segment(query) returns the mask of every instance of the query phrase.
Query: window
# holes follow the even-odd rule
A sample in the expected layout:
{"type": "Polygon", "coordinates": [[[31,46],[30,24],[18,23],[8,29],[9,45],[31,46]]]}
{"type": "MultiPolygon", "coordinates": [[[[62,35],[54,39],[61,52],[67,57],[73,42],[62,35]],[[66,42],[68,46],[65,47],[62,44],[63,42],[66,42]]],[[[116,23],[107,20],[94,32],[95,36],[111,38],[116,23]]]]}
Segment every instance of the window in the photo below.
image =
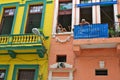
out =
{"type": "Polygon", "coordinates": [[[34,80],[35,73],[35,69],[19,69],[18,72],[18,80],[34,80]]]}
{"type": "Polygon", "coordinates": [[[57,55],[57,62],[66,62],[66,55],[57,55]]]}
{"type": "Polygon", "coordinates": [[[93,1],[91,0],[80,0],[80,3],[91,3],[93,1]]]}
{"type": "Polygon", "coordinates": [[[12,80],[38,80],[39,66],[40,65],[15,65],[13,75],[12,80]]]}
{"type": "Polygon", "coordinates": [[[92,23],[92,7],[82,7],[84,8],[80,8],[80,22],[83,18],[84,19],[90,23],[92,23]]]}
{"type": "Polygon", "coordinates": [[[58,16],[58,20],[56,28],[57,27],[56,33],[57,31],[57,33],[64,32],[70,32],[71,30],[72,14],[72,2],[73,1],[69,0],[64,1],[66,0],[60,0],[59,3],[59,7],[58,16]]]}
{"type": "Polygon", "coordinates": [[[15,8],[5,8],[3,12],[2,21],[1,20],[0,30],[0,34],[10,34],[11,32],[13,21],[15,12],[15,8]]]}
{"type": "Polygon", "coordinates": [[[0,65],[0,80],[7,80],[8,73],[9,69],[9,65],[0,65]]]}
{"type": "Polygon", "coordinates": [[[4,70],[1,69],[0,72],[0,80],[4,80],[5,78],[5,76],[6,70],[2,69],[4,70]]]}
{"type": "Polygon", "coordinates": [[[109,28],[110,27],[114,27],[114,12],[113,5],[110,5],[106,6],[100,6],[101,19],[101,23],[108,23],[109,28]]]}
{"type": "Polygon", "coordinates": [[[42,4],[40,5],[32,5],[29,7],[29,11],[27,21],[25,32],[26,33],[32,33],[32,28],[40,28],[42,16],[43,6],[42,4]]]}
{"type": "Polygon", "coordinates": [[[95,75],[100,76],[107,76],[108,75],[108,71],[105,69],[101,70],[95,70],[95,75]]]}

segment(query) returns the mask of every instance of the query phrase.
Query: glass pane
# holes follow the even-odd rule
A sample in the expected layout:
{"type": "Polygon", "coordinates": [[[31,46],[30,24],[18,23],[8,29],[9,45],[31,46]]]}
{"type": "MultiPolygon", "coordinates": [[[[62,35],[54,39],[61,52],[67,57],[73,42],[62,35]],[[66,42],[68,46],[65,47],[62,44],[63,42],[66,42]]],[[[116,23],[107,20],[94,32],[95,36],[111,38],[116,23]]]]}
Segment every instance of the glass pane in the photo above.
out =
{"type": "Polygon", "coordinates": [[[35,70],[33,69],[34,70],[26,69],[24,70],[20,69],[18,73],[18,80],[34,80],[35,70]]]}
{"type": "Polygon", "coordinates": [[[0,80],[4,80],[5,76],[5,74],[6,70],[0,70],[0,80]]]}
{"type": "Polygon", "coordinates": [[[39,6],[41,5],[37,6],[31,6],[30,9],[30,13],[42,13],[43,7],[44,6],[39,6]]]}
{"type": "Polygon", "coordinates": [[[35,28],[40,28],[41,21],[42,15],[43,14],[30,14],[28,18],[28,21],[26,29],[26,33],[32,33],[32,29],[35,28]]]}
{"type": "Polygon", "coordinates": [[[6,16],[10,16],[14,15],[15,11],[15,9],[5,9],[5,14],[6,16]]]}
{"type": "Polygon", "coordinates": [[[80,3],[91,3],[93,1],[89,0],[80,0],[80,3]]]}
{"type": "Polygon", "coordinates": [[[72,9],[72,3],[60,3],[60,9],[58,10],[67,10],[72,9]]]}

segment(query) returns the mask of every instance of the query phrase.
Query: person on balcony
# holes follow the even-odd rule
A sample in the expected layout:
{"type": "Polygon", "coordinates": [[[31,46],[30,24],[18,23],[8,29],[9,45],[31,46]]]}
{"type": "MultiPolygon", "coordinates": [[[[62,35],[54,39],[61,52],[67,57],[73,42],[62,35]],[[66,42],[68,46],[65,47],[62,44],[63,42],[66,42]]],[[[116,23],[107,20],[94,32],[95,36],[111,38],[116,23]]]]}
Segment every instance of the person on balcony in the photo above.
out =
{"type": "Polygon", "coordinates": [[[91,24],[84,19],[83,18],[79,24],[80,26],[84,25],[88,25],[91,24]]]}
{"type": "Polygon", "coordinates": [[[62,27],[63,26],[59,23],[58,22],[56,32],[59,33],[66,32],[66,29],[62,27]]]}

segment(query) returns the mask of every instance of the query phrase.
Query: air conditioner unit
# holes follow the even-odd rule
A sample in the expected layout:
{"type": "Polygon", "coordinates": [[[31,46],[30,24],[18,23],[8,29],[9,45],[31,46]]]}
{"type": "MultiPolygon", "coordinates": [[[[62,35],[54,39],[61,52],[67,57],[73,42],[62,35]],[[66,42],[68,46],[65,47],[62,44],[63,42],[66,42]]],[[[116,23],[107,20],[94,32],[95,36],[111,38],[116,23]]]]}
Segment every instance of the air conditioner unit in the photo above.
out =
{"type": "Polygon", "coordinates": [[[4,78],[5,74],[3,71],[1,74],[0,72],[0,78],[4,78]]]}
{"type": "Polygon", "coordinates": [[[57,67],[58,68],[65,68],[65,63],[63,62],[58,62],[57,67]]]}

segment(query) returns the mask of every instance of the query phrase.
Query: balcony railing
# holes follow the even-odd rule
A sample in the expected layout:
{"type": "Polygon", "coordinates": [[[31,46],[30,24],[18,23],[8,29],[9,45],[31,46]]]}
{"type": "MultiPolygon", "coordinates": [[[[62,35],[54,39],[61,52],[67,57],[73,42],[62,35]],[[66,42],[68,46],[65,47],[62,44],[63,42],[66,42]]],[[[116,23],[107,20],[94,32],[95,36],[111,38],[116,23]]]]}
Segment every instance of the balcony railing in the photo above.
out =
{"type": "Polygon", "coordinates": [[[108,24],[92,24],[90,25],[80,25],[82,26],[78,25],[75,25],[74,28],[74,39],[79,39],[92,38],[108,38],[109,37],[108,30],[108,24]]]}
{"type": "Polygon", "coordinates": [[[40,44],[42,40],[39,38],[41,37],[33,34],[22,34],[20,35],[1,35],[0,38],[0,45],[14,45],[27,44],[38,44],[39,43],[40,44]]]}
{"type": "Polygon", "coordinates": [[[18,51],[21,50],[26,50],[27,48],[28,51],[32,49],[33,50],[35,51],[30,53],[37,53],[41,59],[42,57],[43,59],[45,52],[46,54],[46,50],[45,46],[44,46],[42,41],[46,39],[44,37],[32,34],[19,34],[17,35],[1,35],[0,38],[0,50],[7,50],[8,53],[12,58],[16,58],[16,54],[21,52],[18,51]]]}

